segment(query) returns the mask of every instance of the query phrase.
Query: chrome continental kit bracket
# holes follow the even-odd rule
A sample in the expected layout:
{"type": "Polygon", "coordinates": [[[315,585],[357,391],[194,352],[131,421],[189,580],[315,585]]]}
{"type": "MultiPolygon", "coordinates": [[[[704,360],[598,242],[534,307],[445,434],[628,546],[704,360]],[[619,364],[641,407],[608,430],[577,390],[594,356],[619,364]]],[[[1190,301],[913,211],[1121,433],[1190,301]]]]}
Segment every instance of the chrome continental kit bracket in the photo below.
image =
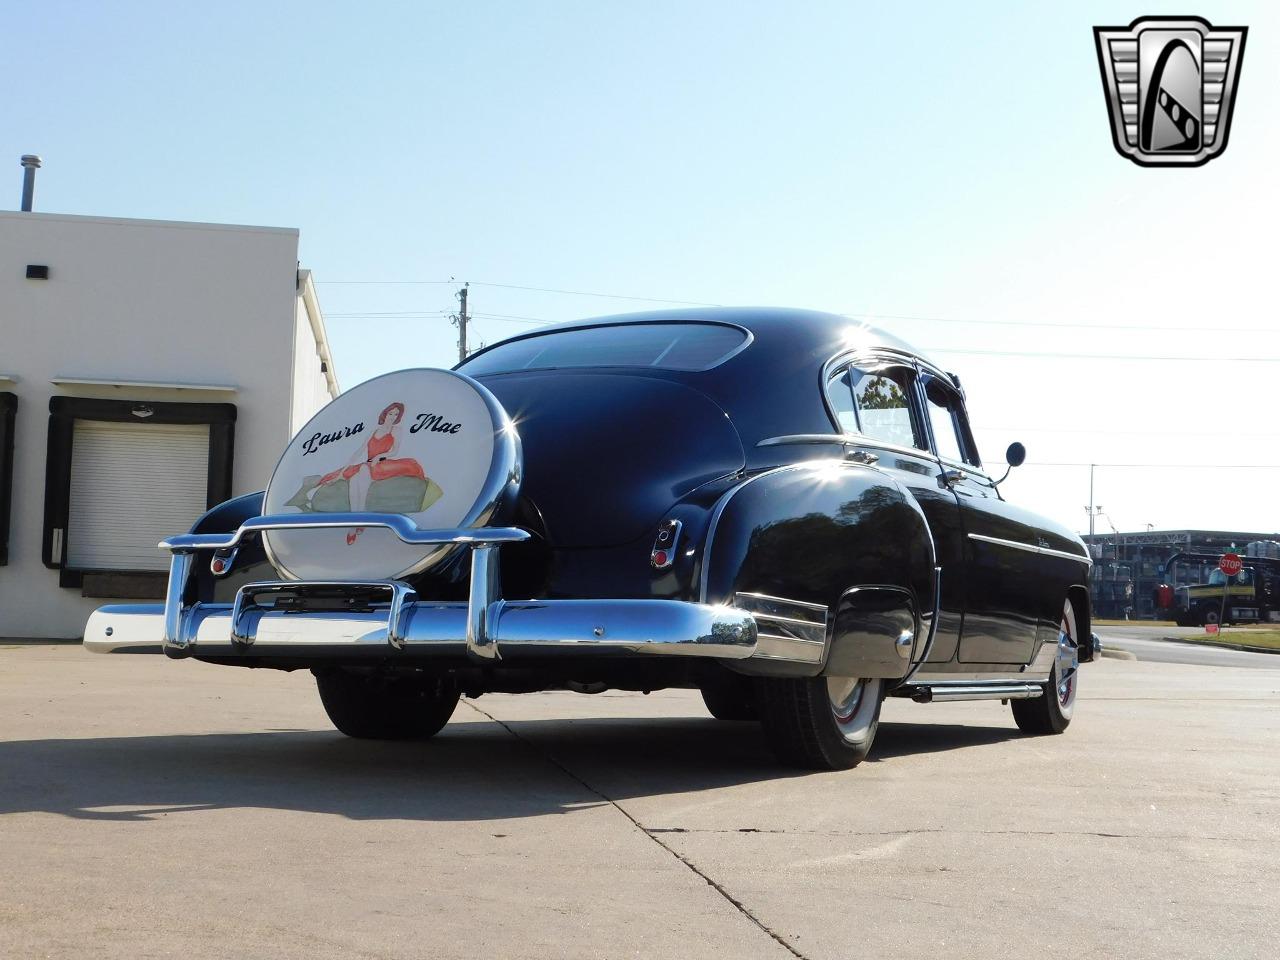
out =
{"type": "MultiPolygon", "coordinates": [[[[271,515],[250,518],[232,533],[180,535],[163,540],[158,546],[172,554],[164,614],[164,648],[183,652],[192,641],[187,625],[200,604],[183,604],[197,552],[236,549],[246,539],[268,530],[296,530],[362,527],[380,527],[390,530],[404,543],[416,545],[456,545],[474,549],[467,635],[469,648],[474,636],[477,652],[486,659],[484,625],[488,606],[499,599],[496,544],[527,541],[532,534],[519,528],[501,527],[455,529],[422,529],[408,517],[400,514],[332,513],[321,516],[271,515]]],[[[401,580],[294,581],[272,581],[247,584],[238,591],[231,612],[231,638],[240,645],[251,645],[255,637],[246,624],[252,611],[275,608],[282,600],[303,603],[338,594],[383,598],[388,604],[387,640],[394,647],[404,647],[404,613],[406,604],[416,596],[412,587],[401,580]],[[263,598],[271,598],[272,604],[263,604],[263,598]]]]}

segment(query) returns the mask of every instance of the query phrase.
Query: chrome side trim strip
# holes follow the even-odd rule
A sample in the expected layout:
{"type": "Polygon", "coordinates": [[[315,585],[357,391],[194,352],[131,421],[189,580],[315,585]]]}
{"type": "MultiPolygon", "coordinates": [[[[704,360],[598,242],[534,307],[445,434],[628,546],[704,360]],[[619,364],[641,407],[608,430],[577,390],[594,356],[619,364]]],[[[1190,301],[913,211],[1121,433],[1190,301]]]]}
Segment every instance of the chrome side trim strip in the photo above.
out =
{"type": "Polygon", "coordinates": [[[744,602],[761,601],[767,601],[811,611],[820,616],[824,623],[829,614],[829,609],[826,605],[813,603],[758,593],[748,592],[739,592],[735,594],[735,598],[741,598],[744,602]]]}
{"type": "Polygon", "coordinates": [[[824,653],[825,643],[777,636],[765,633],[757,633],[756,653],[752,656],[751,660],[774,660],[809,663],[821,663],[824,653]]]}
{"type": "MultiPolygon", "coordinates": [[[[775,446],[805,444],[843,444],[851,442],[850,438],[842,434],[794,434],[775,436],[760,440],[756,445],[757,448],[775,446]]],[[[851,438],[854,442],[861,438],[851,438]]]]}
{"type": "Polygon", "coordinates": [[[1092,558],[1046,547],[993,537],[971,532],[967,535],[970,539],[1041,555],[1050,556],[1081,562],[1093,566],[1092,558]]]}
{"type": "Polygon", "coordinates": [[[793,640],[799,642],[824,644],[826,629],[825,624],[800,624],[794,621],[789,623],[761,614],[753,614],[761,634],[766,633],[778,639],[793,640]]]}
{"type": "Polygon", "coordinates": [[[757,649],[753,659],[767,659],[806,663],[821,663],[825,656],[827,641],[827,627],[830,611],[825,605],[756,593],[743,592],[734,594],[733,603],[735,608],[749,611],[757,625],[757,649]]]}

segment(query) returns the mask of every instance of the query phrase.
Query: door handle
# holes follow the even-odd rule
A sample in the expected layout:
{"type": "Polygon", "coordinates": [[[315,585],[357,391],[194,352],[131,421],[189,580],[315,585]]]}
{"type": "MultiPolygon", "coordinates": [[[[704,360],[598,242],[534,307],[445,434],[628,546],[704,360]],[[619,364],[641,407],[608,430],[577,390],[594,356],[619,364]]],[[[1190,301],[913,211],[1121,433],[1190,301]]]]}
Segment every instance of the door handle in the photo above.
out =
{"type": "Polygon", "coordinates": [[[871,465],[876,463],[880,460],[878,455],[864,450],[855,450],[851,451],[847,451],[845,455],[846,460],[864,465],[871,465]]]}
{"type": "Polygon", "coordinates": [[[966,479],[968,475],[965,471],[957,469],[952,469],[943,471],[940,477],[941,482],[948,487],[952,487],[956,484],[966,479]]]}

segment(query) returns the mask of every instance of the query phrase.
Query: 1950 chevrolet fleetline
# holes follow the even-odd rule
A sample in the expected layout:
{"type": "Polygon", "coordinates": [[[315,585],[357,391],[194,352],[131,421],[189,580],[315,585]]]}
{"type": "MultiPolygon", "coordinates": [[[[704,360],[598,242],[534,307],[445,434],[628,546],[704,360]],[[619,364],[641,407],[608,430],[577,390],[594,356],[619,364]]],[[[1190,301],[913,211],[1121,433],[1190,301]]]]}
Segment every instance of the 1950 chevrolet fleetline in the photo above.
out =
{"type": "MultiPolygon", "coordinates": [[[[167,656],[235,666],[314,671],[324,708],[339,731],[360,738],[427,738],[445,726],[460,697],[500,691],[698,688],[715,718],[758,722],[780,760],[809,768],[847,768],[868,755],[885,695],[917,700],[1002,699],[1027,734],[1060,733],[1073,716],[1080,662],[1091,658],[1087,550],[1071,530],[1007,503],[977,454],[958,379],[891,336],[838,316],[797,310],[717,309],[647,313],[542,328],[480,351],[452,371],[416,368],[375,378],[334,399],[289,444],[265,491],[227,501],[160,546],[173,554],[165,604],[103,606],[89,620],[84,644],[95,651],[162,649],[167,656]]],[[[1010,468],[1024,456],[1014,443],[1010,468]]]]}

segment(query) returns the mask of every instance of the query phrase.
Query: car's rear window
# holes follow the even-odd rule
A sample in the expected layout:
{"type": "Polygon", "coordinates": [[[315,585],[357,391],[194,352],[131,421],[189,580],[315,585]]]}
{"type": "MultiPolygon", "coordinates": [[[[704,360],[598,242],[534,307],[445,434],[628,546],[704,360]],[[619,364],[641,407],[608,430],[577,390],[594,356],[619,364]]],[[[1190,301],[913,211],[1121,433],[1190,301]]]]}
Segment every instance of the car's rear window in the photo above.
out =
{"type": "Polygon", "coordinates": [[[716,324],[687,323],[631,323],[549,332],[499,345],[467,361],[460,369],[473,376],[537,369],[593,367],[639,367],[686,371],[708,370],[727,359],[745,343],[748,334],[738,328],[716,324]]]}

